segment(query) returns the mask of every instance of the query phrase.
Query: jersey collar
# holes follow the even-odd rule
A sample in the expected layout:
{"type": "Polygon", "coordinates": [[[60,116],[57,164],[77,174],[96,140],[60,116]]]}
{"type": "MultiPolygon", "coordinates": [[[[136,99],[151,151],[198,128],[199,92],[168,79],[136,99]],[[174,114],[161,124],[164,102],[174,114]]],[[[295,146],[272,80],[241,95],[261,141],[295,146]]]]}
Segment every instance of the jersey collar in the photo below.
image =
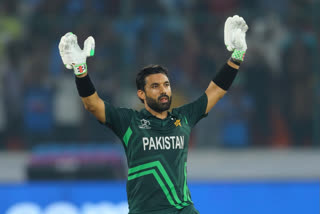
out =
{"type": "MultiPolygon", "coordinates": [[[[153,117],[157,118],[148,111],[144,108],[144,109],[141,110],[140,113],[143,114],[144,117],[147,118],[153,117]]],[[[167,118],[164,119],[164,120],[170,117],[171,115],[172,117],[172,113],[168,111],[168,114],[167,118]]]]}

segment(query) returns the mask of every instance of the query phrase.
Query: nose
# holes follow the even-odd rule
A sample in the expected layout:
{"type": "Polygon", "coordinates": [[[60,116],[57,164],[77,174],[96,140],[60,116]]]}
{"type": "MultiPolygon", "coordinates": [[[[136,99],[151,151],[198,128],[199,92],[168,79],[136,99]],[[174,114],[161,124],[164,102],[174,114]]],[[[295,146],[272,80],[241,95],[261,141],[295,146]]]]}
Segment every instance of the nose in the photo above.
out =
{"type": "Polygon", "coordinates": [[[166,94],[166,89],[163,84],[162,86],[161,84],[160,89],[160,93],[162,94],[166,94]]]}

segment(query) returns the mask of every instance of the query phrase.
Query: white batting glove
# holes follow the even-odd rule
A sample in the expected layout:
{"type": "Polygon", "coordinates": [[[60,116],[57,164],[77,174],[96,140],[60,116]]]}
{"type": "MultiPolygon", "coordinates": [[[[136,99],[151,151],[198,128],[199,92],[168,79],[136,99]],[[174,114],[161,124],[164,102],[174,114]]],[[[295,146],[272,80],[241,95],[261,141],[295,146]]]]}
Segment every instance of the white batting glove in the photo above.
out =
{"type": "Polygon", "coordinates": [[[85,41],[83,50],[81,50],[78,44],[76,35],[70,32],[62,36],[62,37],[59,44],[59,51],[63,62],[67,69],[73,69],[75,74],[75,75],[79,75],[83,74],[87,72],[86,58],[94,55],[95,44],[95,40],[92,36],[88,37],[85,41]]]}
{"type": "Polygon", "coordinates": [[[231,57],[237,61],[242,62],[244,59],[245,53],[247,49],[246,38],[246,31],[248,30],[248,26],[243,18],[237,15],[228,18],[225,23],[224,32],[224,41],[226,46],[228,50],[233,52],[232,56],[231,57]]]}

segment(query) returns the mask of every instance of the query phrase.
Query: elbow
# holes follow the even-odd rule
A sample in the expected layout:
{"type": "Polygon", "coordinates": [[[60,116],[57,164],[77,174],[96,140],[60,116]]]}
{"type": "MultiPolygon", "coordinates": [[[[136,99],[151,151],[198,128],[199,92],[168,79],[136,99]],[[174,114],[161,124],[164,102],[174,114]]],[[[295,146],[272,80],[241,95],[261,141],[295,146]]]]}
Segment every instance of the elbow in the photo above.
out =
{"type": "Polygon", "coordinates": [[[90,112],[92,113],[96,111],[96,107],[93,105],[88,104],[84,104],[85,109],[90,112]]]}
{"type": "Polygon", "coordinates": [[[223,98],[226,93],[227,92],[223,92],[219,93],[218,98],[219,96],[219,100],[223,98]]]}

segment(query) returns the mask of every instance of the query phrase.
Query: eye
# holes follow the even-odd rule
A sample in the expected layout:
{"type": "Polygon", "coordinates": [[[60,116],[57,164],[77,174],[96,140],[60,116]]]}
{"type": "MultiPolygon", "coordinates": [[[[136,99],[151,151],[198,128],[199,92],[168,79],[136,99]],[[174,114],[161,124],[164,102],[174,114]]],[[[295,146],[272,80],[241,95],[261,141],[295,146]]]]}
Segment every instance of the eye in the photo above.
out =
{"type": "Polygon", "coordinates": [[[168,82],[164,84],[166,85],[164,86],[169,87],[170,85],[170,83],[168,82]]]}
{"type": "Polygon", "coordinates": [[[151,84],[151,88],[157,88],[159,86],[157,84],[153,84],[152,86],[151,84]]]}

